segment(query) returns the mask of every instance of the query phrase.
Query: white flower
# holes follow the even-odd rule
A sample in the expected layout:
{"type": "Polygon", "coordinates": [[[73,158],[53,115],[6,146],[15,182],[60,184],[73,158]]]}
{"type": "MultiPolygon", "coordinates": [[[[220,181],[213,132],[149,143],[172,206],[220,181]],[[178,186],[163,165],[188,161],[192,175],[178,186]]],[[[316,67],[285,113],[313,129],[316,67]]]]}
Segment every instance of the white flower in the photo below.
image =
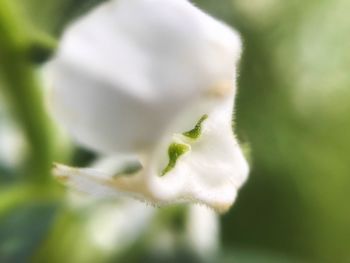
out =
{"type": "Polygon", "coordinates": [[[248,167],[232,131],[232,113],[236,88],[236,70],[241,51],[240,38],[232,29],[204,13],[185,0],[120,0],[105,3],[75,22],[66,30],[56,55],[49,66],[53,80],[52,102],[56,116],[81,144],[107,155],[118,155],[122,159],[128,158],[124,165],[134,168],[134,174],[112,174],[99,170],[87,168],[80,169],[59,165],[55,166],[55,175],[67,184],[85,192],[111,196],[126,195],[158,205],[185,202],[194,202],[207,205],[220,212],[226,211],[234,201],[238,190],[247,178],[248,167]]]}
{"type": "Polygon", "coordinates": [[[197,206],[194,205],[189,208],[188,215],[188,221],[186,226],[187,230],[188,245],[198,256],[202,258],[204,262],[214,262],[213,257],[217,256],[217,253],[219,249],[220,231],[220,226],[218,216],[215,212],[205,207],[197,206]]]}

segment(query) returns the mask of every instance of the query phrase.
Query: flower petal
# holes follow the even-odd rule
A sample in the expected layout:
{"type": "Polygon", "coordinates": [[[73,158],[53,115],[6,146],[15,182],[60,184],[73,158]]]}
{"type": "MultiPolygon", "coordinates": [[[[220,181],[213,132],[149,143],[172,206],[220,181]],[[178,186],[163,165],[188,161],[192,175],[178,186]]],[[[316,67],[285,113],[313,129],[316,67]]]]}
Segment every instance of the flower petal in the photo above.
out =
{"type": "Polygon", "coordinates": [[[237,34],[227,26],[204,13],[185,0],[120,0],[106,2],[79,19],[67,28],[60,43],[58,51],[48,68],[53,79],[52,104],[54,112],[60,122],[66,126],[79,143],[102,153],[111,154],[121,152],[139,152],[153,146],[182,110],[205,93],[209,93],[213,85],[231,78],[234,73],[237,61],[240,55],[241,43],[237,34]]]}
{"type": "MultiPolygon", "coordinates": [[[[248,165],[243,155],[239,145],[233,134],[231,124],[232,117],[233,95],[226,98],[217,105],[209,112],[206,120],[201,123],[201,133],[199,137],[195,139],[189,138],[185,136],[175,136],[177,143],[189,144],[190,150],[178,158],[178,159],[172,170],[167,173],[163,176],[159,176],[161,168],[163,164],[159,164],[160,156],[156,153],[151,163],[148,178],[149,187],[156,199],[166,201],[173,200],[189,202],[196,202],[204,204],[220,212],[224,212],[231,206],[235,199],[238,190],[244,183],[248,175],[248,165]]],[[[164,155],[164,146],[162,146],[163,152],[164,155]]]]}
{"type": "Polygon", "coordinates": [[[220,230],[220,224],[218,215],[213,211],[205,207],[197,205],[193,205],[189,207],[187,218],[186,230],[188,242],[188,246],[192,248],[194,252],[204,260],[204,262],[211,262],[215,259],[219,250],[220,230]]]}

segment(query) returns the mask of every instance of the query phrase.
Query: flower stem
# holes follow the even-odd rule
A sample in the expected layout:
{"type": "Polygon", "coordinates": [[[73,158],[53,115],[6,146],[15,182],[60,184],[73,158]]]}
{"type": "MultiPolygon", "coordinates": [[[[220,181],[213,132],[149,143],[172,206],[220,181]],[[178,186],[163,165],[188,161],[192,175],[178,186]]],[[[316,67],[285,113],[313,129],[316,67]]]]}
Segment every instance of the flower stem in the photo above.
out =
{"type": "Polygon", "coordinates": [[[31,33],[26,21],[22,21],[23,16],[21,16],[12,0],[0,0],[0,73],[5,83],[3,88],[10,101],[16,116],[22,128],[29,147],[28,151],[29,165],[26,172],[27,177],[30,181],[38,184],[47,183],[49,180],[49,173],[53,155],[53,137],[50,130],[50,122],[44,108],[42,94],[35,70],[35,66],[27,53],[32,45],[32,40],[31,33]]]}

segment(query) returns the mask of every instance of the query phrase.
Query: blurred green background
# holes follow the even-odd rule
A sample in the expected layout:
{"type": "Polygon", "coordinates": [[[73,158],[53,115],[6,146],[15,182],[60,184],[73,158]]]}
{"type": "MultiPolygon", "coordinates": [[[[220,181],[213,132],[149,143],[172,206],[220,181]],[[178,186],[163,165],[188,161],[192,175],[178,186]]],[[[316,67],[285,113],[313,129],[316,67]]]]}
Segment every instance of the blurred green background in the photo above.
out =
{"type": "MultiPolygon", "coordinates": [[[[350,198],[350,17],[350,1],[346,0],[216,0],[195,0],[196,5],[233,26],[240,32],[244,41],[244,54],[241,62],[236,113],[236,131],[242,143],[249,149],[252,169],[250,177],[233,209],[221,218],[221,249],[213,261],[250,263],[271,262],[350,262],[350,214],[348,202],[350,198]]],[[[87,165],[95,158],[94,154],[67,143],[59,134],[45,112],[43,97],[44,85],[38,81],[38,69],[54,50],[55,42],[69,22],[101,1],[81,0],[0,0],[0,262],[180,262],[198,262],[198,258],[179,246],[177,253],[159,258],[148,254],[147,238],[143,237],[120,254],[98,250],[85,237],[84,222],[97,208],[74,209],[66,205],[63,189],[50,179],[49,171],[52,161],[63,161],[76,165],[87,165]]],[[[182,232],[182,213],[170,208],[161,211],[158,224],[175,232],[182,232]]]]}

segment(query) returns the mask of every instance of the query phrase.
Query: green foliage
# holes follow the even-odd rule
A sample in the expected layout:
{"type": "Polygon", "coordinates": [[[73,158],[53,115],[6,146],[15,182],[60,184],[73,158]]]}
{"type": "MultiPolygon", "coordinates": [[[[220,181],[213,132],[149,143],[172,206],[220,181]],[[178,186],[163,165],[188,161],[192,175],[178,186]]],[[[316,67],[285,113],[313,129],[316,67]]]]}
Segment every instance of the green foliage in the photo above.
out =
{"type": "Polygon", "coordinates": [[[348,50],[350,22],[347,12],[350,7],[349,1],[340,0],[332,1],[255,1],[253,5],[245,1],[237,0],[220,5],[210,1],[202,1],[229,23],[233,23],[241,33],[245,43],[240,75],[236,123],[240,138],[249,142],[252,149],[253,168],[248,183],[240,194],[236,208],[223,218],[225,243],[237,247],[263,249],[269,251],[276,251],[297,258],[301,258],[323,262],[345,262],[349,260],[348,245],[350,241],[350,215],[346,200],[350,198],[348,188],[350,184],[350,168],[348,159],[350,146],[349,128],[350,122],[348,115],[350,94],[348,69],[350,65],[350,54],[348,50]]]}
{"type": "Polygon", "coordinates": [[[26,262],[40,246],[47,234],[52,224],[57,207],[55,204],[45,203],[26,203],[19,206],[5,214],[2,214],[0,218],[0,262],[26,262]]]}
{"type": "Polygon", "coordinates": [[[22,8],[22,12],[26,17],[28,21],[36,28],[57,36],[61,34],[65,26],[73,20],[78,16],[86,12],[98,4],[107,0],[44,0],[46,1],[38,0],[15,0],[22,8]]]}

